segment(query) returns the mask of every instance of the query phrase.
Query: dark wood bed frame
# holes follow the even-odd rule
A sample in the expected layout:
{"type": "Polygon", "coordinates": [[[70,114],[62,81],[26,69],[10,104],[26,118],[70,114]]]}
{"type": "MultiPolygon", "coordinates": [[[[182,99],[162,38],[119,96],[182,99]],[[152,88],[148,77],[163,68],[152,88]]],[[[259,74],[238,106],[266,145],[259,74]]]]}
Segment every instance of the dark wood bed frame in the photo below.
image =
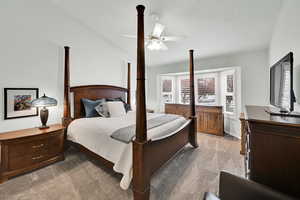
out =
{"type": "MultiPolygon", "coordinates": [[[[144,13],[145,7],[139,4],[136,8],[138,13],[137,36],[137,82],[136,105],[136,137],[133,142],[133,188],[134,200],[148,200],[150,193],[150,180],[153,173],[157,170],[187,144],[190,143],[193,147],[197,148],[198,146],[197,142],[195,106],[194,89],[194,73],[193,50],[189,50],[190,62],[190,89],[191,93],[190,98],[190,103],[191,115],[186,126],[175,133],[153,140],[147,138],[146,104],[145,93],[145,76],[144,21],[144,13]]],[[[94,100],[101,98],[116,98],[121,97],[124,101],[127,96],[127,103],[130,103],[130,65],[128,62],[128,77],[127,88],[105,85],[87,85],[74,87],[70,87],[70,76],[69,47],[65,47],[65,65],[64,98],[64,109],[63,124],[67,127],[72,120],[84,117],[84,110],[81,101],[82,98],[86,98],[94,100]],[[74,96],[74,118],[71,117],[70,106],[70,92],[73,92],[74,96]]],[[[83,152],[101,161],[107,166],[111,168],[113,167],[113,163],[90,151],[81,145],[72,143],[75,145],[83,152]]]]}

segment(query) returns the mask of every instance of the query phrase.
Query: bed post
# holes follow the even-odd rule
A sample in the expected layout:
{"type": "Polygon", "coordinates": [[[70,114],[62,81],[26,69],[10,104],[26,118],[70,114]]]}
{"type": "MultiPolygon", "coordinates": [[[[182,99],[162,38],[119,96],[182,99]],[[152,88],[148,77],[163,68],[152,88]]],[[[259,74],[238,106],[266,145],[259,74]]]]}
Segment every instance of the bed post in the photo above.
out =
{"type": "Polygon", "coordinates": [[[71,122],[70,104],[69,93],[70,95],[70,78],[69,63],[70,65],[69,58],[69,53],[70,47],[66,46],[64,48],[65,55],[64,72],[64,112],[62,120],[63,125],[66,126],[71,122]]]}
{"type": "Polygon", "coordinates": [[[144,13],[145,7],[142,5],[138,5],[136,8],[138,13],[137,36],[137,83],[136,106],[136,137],[133,143],[133,188],[134,200],[148,200],[150,193],[150,179],[151,175],[149,170],[147,170],[147,167],[145,155],[145,149],[147,142],[146,106],[145,97],[145,66],[144,43],[144,13]]]}
{"type": "Polygon", "coordinates": [[[192,125],[190,129],[189,140],[190,144],[194,147],[196,148],[198,147],[197,138],[197,120],[195,106],[195,98],[194,75],[194,58],[193,54],[194,50],[189,50],[189,57],[190,65],[189,63],[190,79],[190,116],[191,114],[190,118],[192,121],[192,125]]]}
{"type": "Polygon", "coordinates": [[[128,91],[127,96],[127,105],[128,103],[131,107],[131,65],[128,61],[127,79],[127,87],[128,91]]]}
{"type": "Polygon", "coordinates": [[[137,44],[137,81],[136,110],[136,122],[137,120],[136,127],[136,141],[141,143],[147,141],[146,124],[146,112],[145,91],[145,65],[144,44],[144,15],[143,15],[145,8],[142,4],[137,6],[138,18],[138,31],[137,35],[138,39],[137,44]]]}

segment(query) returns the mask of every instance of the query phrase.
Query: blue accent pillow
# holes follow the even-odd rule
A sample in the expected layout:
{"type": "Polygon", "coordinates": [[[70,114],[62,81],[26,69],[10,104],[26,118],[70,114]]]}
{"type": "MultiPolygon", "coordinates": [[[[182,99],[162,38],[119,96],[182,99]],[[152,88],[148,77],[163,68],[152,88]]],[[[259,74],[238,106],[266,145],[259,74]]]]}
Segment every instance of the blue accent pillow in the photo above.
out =
{"type": "Polygon", "coordinates": [[[82,100],[81,98],[82,103],[83,103],[85,111],[85,117],[88,118],[95,117],[99,117],[99,115],[95,109],[95,107],[99,105],[100,104],[105,103],[105,99],[92,100],[83,98],[82,100]]]}

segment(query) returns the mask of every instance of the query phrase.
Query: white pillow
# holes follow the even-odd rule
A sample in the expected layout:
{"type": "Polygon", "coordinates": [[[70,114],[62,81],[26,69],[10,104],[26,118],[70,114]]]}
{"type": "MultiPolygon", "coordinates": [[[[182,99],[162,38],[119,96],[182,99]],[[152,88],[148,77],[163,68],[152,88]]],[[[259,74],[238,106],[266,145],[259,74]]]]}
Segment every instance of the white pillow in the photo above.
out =
{"type": "Polygon", "coordinates": [[[127,114],[126,113],[124,106],[124,103],[120,101],[110,101],[112,102],[107,102],[108,112],[109,110],[110,117],[120,117],[127,114]]]}

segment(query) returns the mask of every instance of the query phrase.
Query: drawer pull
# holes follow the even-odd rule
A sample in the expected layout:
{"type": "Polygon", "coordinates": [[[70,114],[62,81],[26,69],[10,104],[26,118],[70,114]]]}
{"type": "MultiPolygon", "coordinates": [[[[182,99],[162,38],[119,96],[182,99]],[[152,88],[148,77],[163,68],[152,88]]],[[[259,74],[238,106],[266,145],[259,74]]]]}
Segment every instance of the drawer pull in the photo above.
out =
{"type": "Polygon", "coordinates": [[[31,147],[33,148],[40,148],[44,146],[44,144],[39,144],[41,145],[35,145],[31,147]]]}
{"type": "Polygon", "coordinates": [[[42,154],[41,156],[33,157],[32,156],[32,160],[37,160],[43,158],[42,154]]]}

